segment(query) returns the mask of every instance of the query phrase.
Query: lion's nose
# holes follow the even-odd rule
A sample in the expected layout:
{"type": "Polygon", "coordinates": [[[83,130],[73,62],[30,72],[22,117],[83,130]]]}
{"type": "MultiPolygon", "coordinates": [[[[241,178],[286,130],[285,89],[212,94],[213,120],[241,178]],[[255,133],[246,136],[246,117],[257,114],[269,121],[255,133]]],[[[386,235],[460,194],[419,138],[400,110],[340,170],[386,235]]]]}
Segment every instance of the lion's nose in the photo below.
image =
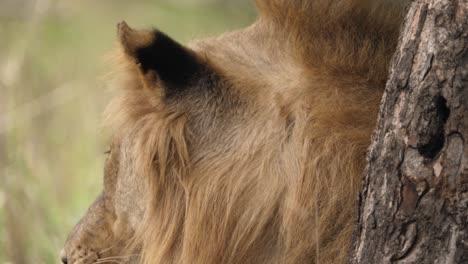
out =
{"type": "Polygon", "coordinates": [[[66,255],[65,250],[62,249],[60,253],[60,257],[63,264],[67,264],[68,262],[67,256],[66,255]]]}

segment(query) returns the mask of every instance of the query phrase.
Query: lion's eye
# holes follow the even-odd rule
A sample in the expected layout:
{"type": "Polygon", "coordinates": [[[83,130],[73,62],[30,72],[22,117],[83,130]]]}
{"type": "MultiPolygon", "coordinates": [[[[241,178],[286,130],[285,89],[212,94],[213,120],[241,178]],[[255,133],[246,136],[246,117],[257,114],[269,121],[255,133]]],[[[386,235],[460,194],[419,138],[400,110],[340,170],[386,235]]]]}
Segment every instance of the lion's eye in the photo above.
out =
{"type": "Polygon", "coordinates": [[[109,148],[108,150],[104,152],[104,154],[109,155],[111,153],[111,149],[109,148]]]}

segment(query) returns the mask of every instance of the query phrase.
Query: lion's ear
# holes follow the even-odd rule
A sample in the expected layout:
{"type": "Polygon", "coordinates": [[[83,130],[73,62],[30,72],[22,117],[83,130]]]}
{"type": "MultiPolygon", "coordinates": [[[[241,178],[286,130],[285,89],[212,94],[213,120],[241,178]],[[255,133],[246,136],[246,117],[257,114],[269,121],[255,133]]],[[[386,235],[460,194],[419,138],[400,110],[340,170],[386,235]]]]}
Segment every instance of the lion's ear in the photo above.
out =
{"type": "Polygon", "coordinates": [[[157,30],[147,31],[141,31],[130,28],[125,22],[118,23],[118,36],[125,53],[133,59],[140,69],[146,85],[152,87],[156,82],[160,81],[165,90],[167,96],[180,92],[190,85],[206,67],[197,54],[178,43],[163,33],[157,30]]]}

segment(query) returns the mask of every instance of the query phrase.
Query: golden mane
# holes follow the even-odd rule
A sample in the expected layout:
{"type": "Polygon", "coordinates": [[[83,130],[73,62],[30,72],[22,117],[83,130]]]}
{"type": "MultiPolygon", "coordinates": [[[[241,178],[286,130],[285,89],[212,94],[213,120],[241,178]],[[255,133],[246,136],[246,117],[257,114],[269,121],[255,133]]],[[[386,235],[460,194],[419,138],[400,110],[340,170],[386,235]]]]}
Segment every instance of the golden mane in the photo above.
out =
{"type": "Polygon", "coordinates": [[[191,125],[191,117],[179,104],[169,105],[163,101],[160,91],[146,88],[136,66],[119,50],[115,64],[120,67],[112,86],[122,87],[107,110],[107,121],[120,134],[131,134],[135,142],[129,151],[135,156],[138,174],[146,178],[151,191],[144,219],[131,244],[130,251],[142,247],[142,264],[161,263],[342,263],[348,251],[348,244],[352,231],[356,195],[365,162],[365,155],[377,114],[379,102],[387,74],[387,67],[395,46],[402,10],[395,4],[370,4],[374,1],[343,0],[339,1],[320,1],[257,0],[260,18],[254,25],[246,29],[194,44],[193,49],[207,57],[227,77],[226,85],[234,86],[233,96],[238,96],[244,105],[240,120],[220,124],[218,128],[210,124],[198,124],[209,131],[209,135],[223,135],[223,140],[207,138],[191,125]],[[290,72],[297,72],[300,79],[293,87],[273,87],[277,93],[257,95],[271,89],[256,78],[271,78],[264,83],[275,84],[277,79],[292,77],[278,76],[277,71],[258,75],[252,69],[261,72],[255,60],[264,56],[261,43],[275,41],[267,45],[285,46],[284,54],[267,52],[275,63],[293,65],[290,72]],[[254,50],[255,54],[243,69],[236,63],[228,62],[234,56],[240,60],[248,60],[246,48],[254,50]]]}

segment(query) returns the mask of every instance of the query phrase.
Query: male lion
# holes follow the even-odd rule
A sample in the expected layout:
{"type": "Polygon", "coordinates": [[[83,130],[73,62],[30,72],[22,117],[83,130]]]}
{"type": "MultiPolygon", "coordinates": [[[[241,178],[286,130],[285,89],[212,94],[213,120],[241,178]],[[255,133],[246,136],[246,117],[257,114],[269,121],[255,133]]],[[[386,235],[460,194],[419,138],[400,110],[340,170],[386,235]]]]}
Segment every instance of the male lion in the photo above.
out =
{"type": "Polygon", "coordinates": [[[109,118],[116,132],[105,167],[104,190],[71,233],[63,251],[62,262],[75,264],[102,263],[141,263],[148,264],[171,263],[197,264],[298,263],[343,263],[351,236],[357,192],[365,163],[365,156],[377,115],[379,103],[387,76],[387,68],[395,47],[404,6],[403,1],[348,0],[256,0],[260,18],[250,27],[216,37],[195,41],[186,48],[157,30],[139,31],[132,29],[123,21],[118,26],[120,72],[114,85],[120,87],[120,95],[110,105],[109,118]]]}

